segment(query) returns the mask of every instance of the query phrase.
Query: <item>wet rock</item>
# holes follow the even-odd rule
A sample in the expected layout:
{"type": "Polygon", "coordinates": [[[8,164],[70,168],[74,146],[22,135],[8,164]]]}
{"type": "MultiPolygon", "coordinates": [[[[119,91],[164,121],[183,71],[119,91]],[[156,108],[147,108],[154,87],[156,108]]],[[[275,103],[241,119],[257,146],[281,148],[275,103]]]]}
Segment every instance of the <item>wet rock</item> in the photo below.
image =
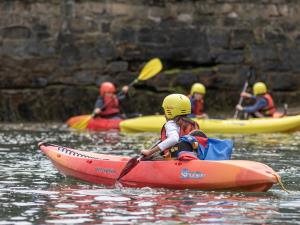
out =
{"type": "Polygon", "coordinates": [[[287,37],[283,34],[275,32],[266,32],[265,34],[265,38],[268,43],[279,44],[285,44],[287,41],[287,37]]]}
{"type": "Polygon", "coordinates": [[[252,55],[252,58],[253,62],[258,63],[262,62],[260,61],[271,60],[278,60],[278,54],[277,49],[273,46],[262,44],[255,44],[250,47],[250,51],[252,55]]]}
{"type": "Polygon", "coordinates": [[[224,29],[209,29],[207,32],[207,37],[209,45],[212,48],[221,48],[225,49],[229,47],[229,31],[224,29]]]}
{"type": "Polygon", "coordinates": [[[233,51],[227,51],[218,55],[216,61],[217,63],[226,64],[240,64],[244,62],[244,52],[242,51],[237,50],[233,51]]]}
{"type": "Polygon", "coordinates": [[[2,37],[8,39],[29,39],[31,36],[31,31],[28,27],[20,26],[14,26],[10,27],[6,27],[1,30],[2,37]]]}
{"type": "Polygon", "coordinates": [[[108,66],[108,70],[114,72],[124,72],[128,70],[128,63],[124,61],[113,61],[115,62],[111,62],[108,66]]]}
{"type": "Polygon", "coordinates": [[[296,72],[300,72],[300,63],[299,59],[300,55],[300,49],[298,48],[292,48],[294,49],[287,48],[283,48],[282,50],[282,54],[283,62],[287,63],[291,69],[291,70],[296,72]]]}
{"type": "Polygon", "coordinates": [[[298,87],[300,84],[299,80],[296,74],[293,74],[289,72],[278,73],[278,72],[276,73],[271,73],[267,75],[267,81],[270,86],[271,86],[273,91],[296,91],[298,87]],[[283,79],[283,77],[289,77],[289,79],[283,79]]]}
{"type": "Polygon", "coordinates": [[[232,30],[232,35],[231,39],[230,44],[232,47],[233,48],[240,49],[244,48],[248,45],[252,44],[256,41],[255,40],[254,34],[252,30],[242,29],[232,30]]]}

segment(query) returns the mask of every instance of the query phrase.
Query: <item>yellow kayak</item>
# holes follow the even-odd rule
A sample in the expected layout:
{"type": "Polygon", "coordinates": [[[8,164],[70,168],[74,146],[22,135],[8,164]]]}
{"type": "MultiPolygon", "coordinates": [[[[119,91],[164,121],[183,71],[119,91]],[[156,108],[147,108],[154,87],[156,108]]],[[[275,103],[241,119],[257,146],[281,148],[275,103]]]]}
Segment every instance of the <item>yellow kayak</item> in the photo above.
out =
{"type": "MultiPolygon", "coordinates": [[[[281,118],[258,118],[246,120],[230,119],[220,120],[222,119],[201,119],[193,118],[199,124],[200,128],[203,132],[210,133],[263,133],[284,132],[288,132],[293,131],[300,130],[300,115],[295,116],[289,116],[281,118]]],[[[159,132],[166,121],[165,117],[161,115],[154,115],[152,116],[145,116],[132,119],[125,120],[120,123],[120,127],[122,132],[159,132]]]]}

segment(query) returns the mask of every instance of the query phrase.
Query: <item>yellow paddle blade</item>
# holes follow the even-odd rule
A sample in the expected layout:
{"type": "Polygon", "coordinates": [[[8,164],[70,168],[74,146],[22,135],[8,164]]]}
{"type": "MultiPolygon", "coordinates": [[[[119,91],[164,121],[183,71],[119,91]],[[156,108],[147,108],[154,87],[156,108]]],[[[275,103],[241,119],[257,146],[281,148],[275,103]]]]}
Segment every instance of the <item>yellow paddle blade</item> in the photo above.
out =
{"type": "Polygon", "coordinates": [[[149,79],[157,74],[161,71],[163,67],[161,62],[159,58],[155,58],[151,60],[143,67],[143,68],[137,79],[138,80],[145,80],[149,79]]]}
{"type": "Polygon", "coordinates": [[[88,115],[87,117],[71,125],[71,127],[75,129],[82,130],[86,129],[87,126],[90,120],[92,119],[93,115],[88,115]]]}

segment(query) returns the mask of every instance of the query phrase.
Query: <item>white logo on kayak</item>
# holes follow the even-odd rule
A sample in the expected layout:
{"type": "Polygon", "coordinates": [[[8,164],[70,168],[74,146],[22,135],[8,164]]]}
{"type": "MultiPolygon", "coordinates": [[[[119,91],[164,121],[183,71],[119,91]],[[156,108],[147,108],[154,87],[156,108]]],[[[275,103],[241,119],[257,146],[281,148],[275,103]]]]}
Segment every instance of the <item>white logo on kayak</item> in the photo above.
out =
{"type": "Polygon", "coordinates": [[[96,171],[99,172],[110,174],[116,173],[117,172],[113,169],[109,168],[104,168],[98,167],[97,166],[96,171]]]}
{"type": "Polygon", "coordinates": [[[190,171],[186,168],[183,168],[181,171],[181,179],[200,179],[205,176],[203,173],[196,171],[190,171]]]}

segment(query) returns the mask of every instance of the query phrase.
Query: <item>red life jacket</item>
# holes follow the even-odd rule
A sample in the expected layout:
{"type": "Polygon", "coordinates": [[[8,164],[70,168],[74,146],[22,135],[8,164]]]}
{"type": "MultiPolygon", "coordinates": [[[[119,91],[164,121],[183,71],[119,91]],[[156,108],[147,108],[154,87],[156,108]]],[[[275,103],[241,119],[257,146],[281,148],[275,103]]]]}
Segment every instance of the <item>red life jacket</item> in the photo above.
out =
{"type": "Polygon", "coordinates": [[[192,107],[192,111],[191,113],[195,115],[201,115],[205,112],[203,112],[204,106],[204,99],[196,100],[191,96],[190,95],[190,99],[192,107]]]}
{"type": "Polygon", "coordinates": [[[273,115],[276,111],[275,105],[273,100],[270,94],[267,93],[261,96],[261,97],[265,99],[267,102],[267,106],[260,110],[258,111],[261,113],[265,116],[268,117],[272,117],[273,115]]]}
{"type": "MultiPolygon", "coordinates": [[[[176,123],[180,128],[179,137],[181,137],[185,135],[190,133],[190,132],[194,130],[199,129],[199,124],[187,118],[180,117],[176,120],[174,120],[176,123]]],[[[161,141],[164,141],[166,138],[167,140],[165,125],[162,127],[161,134],[161,141]]],[[[170,149],[165,149],[163,152],[163,156],[170,159],[171,158],[170,149]]]]}
{"type": "MultiPolygon", "coordinates": [[[[194,121],[187,118],[179,117],[179,119],[173,121],[177,122],[176,123],[180,128],[179,137],[189,134],[190,132],[194,130],[199,129],[199,124],[194,121]]],[[[164,125],[161,130],[161,141],[165,141],[163,140],[167,139],[165,125],[164,125]]]]}
{"type": "Polygon", "coordinates": [[[106,95],[103,96],[103,101],[104,107],[101,112],[100,115],[101,116],[107,116],[117,114],[120,112],[119,106],[119,102],[118,98],[114,95],[110,96],[106,95]]]}

